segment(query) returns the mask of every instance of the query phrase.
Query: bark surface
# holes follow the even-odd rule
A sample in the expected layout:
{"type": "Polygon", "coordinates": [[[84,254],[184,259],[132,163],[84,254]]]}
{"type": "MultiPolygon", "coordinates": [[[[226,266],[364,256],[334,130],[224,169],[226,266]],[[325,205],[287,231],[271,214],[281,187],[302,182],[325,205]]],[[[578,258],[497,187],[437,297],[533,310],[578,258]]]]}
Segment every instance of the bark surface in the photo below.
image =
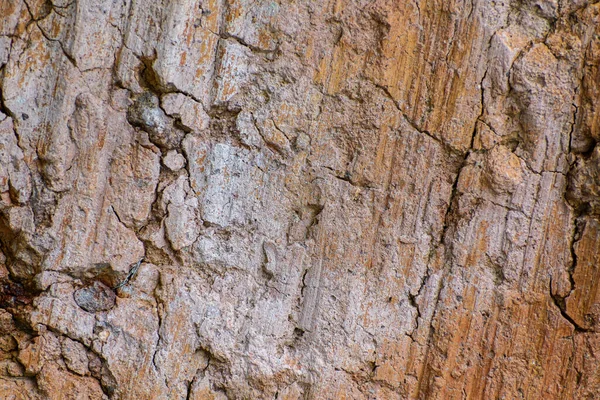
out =
{"type": "Polygon", "coordinates": [[[600,2],[584,0],[259,0],[0,0],[0,397],[25,399],[600,399],[600,145],[600,2]]]}

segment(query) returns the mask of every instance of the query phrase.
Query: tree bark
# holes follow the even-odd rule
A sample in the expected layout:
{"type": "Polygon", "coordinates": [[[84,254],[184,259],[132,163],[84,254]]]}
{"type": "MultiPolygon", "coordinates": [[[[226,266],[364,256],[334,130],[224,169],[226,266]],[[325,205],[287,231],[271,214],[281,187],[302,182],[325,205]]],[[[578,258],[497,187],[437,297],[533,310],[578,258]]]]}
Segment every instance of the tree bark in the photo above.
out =
{"type": "Polygon", "coordinates": [[[0,12],[0,398],[47,399],[600,399],[600,152],[600,2],[585,0],[416,0],[412,1],[284,0],[2,0],[0,12]]]}

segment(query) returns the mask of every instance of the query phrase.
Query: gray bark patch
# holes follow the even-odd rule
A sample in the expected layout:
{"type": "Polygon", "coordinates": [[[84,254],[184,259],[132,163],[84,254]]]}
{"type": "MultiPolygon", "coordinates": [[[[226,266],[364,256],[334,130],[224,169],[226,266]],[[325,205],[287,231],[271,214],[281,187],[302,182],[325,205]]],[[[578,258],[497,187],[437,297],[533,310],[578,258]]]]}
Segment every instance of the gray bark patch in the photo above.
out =
{"type": "Polygon", "coordinates": [[[99,281],[95,281],[95,282],[74,292],[74,298],[79,307],[80,307],[86,311],[91,312],[108,311],[115,305],[116,295],[111,289],[99,281]]]}

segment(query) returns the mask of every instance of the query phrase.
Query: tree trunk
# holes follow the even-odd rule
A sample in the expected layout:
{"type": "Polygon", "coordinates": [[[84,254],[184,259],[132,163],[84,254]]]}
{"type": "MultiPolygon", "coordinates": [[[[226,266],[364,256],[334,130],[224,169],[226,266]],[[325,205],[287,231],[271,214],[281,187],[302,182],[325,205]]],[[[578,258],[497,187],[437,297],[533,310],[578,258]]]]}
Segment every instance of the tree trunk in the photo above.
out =
{"type": "Polygon", "coordinates": [[[0,398],[28,399],[600,399],[600,145],[600,3],[588,0],[353,0],[137,0],[0,0],[0,398]]]}

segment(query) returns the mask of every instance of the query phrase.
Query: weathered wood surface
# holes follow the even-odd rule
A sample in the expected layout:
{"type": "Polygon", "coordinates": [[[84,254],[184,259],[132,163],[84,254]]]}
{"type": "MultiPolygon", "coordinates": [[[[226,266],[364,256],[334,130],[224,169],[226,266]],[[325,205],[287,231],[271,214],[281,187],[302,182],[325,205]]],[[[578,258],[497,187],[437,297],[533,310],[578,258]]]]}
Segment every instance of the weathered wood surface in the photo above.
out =
{"type": "Polygon", "coordinates": [[[586,0],[251,1],[247,0],[3,0],[0,11],[0,397],[31,399],[591,399],[600,398],[600,146],[600,3],[586,0]]]}

